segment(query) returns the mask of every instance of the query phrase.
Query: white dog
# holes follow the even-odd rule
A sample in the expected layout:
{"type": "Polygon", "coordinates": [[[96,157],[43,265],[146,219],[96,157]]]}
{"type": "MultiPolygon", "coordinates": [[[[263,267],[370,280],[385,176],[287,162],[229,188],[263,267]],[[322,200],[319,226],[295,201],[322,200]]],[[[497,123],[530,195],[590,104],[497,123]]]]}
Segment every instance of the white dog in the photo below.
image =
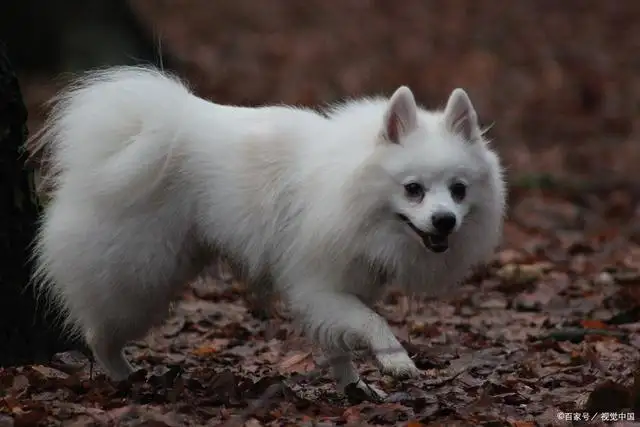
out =
{"type": "MultiPolygon", "coordinates": [[[[432,112],[419,109],[409,88],[400,86],[391,97],[349,101],[324,112],[284,106],[254,108],[220,105],[198,98],[179,80],[149,68],[123,67],[90,73],[61,94],[37,142],[37,149],[44,151],[52,165],[54,189],[35,246],[37,288],[61,308],[69,331],[81,334],[106,372],[114,381],[126,378],[133,370],[121,351],[128,341],[140,338],[166,317],[171,300],[218,254],[231,259],[236,271],[255,289],[274,289],[285,299],[306,333],[333,359],[332,368],[340,389],[351,383],[362,384],[352,359],[355,350],[367,349],[383,372],[399,378],[420,373],[385,321],[370,308],[390,281],[412,293],[439,295],[461,282],[475,265],[487,261],[500,241],[506,193],[499,159],[483,137],[473,105],[462,89],[453,90],[444,110],[432,112]]],[[[370,393],[383,393],[362,385],[370,393]]]]}

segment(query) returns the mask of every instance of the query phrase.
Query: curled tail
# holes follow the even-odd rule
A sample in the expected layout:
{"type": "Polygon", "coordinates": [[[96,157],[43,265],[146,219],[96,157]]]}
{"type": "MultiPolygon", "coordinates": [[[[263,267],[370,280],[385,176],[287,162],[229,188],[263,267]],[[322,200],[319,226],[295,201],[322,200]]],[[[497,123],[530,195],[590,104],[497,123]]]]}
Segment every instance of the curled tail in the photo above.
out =
{"type": "Polygon", "coordinates": [[[102,194],[111,199],[120,195],[139,195],[150,190],[160,178],[170,158],[175,140],[179,138],[183,121],[181,108],[192,94],[179,79],[152,68],[125,66],[92,71],[76,79],[53,99],[51,112],[42,129],[31,138],[32,155],[39,155],[47,166],[47,173],[42,182],[54,190],[63,183],[81,186],[75,190],[91,191],[102,194]]]}

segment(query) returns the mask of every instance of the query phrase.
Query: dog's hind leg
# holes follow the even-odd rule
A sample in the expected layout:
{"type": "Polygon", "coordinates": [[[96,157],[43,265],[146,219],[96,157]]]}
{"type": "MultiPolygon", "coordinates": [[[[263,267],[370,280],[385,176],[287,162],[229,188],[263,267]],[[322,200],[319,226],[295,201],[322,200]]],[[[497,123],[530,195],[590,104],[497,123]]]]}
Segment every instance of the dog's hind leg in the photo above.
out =
{"type": "Polygon", "coordinates": [[[127,341],[103,327],[96,330],[90,330],[86,332],[86,340],[88,345],[92,350],[94,356],[98,363],[107,373],[109,377],[115,381],[120,381],[126,379],[134,370],[132,366],[127,360],[124,355],[123,348],[127,341]]]}
{"type": "Polygon", "coordinates": [[[143,338],[151,328],[162,322],[167,317],[172,298],[175,294],[175,289],[181,287],[177,282],[163,286],[158,286],[151,292],[146,292],[142,289],[130,287],[126,290],[102,295],[99,299],[92,295],[93,303],[91,308],[80,312],[79,322],[83,331],[86,342],[91,349],[95,358],[110,378],[116,381],[125,380],[134,370],[130,363],[126,359],[122,349],[131,341],[143,338]]]}
{"type": "Polygon", "coordinates": [[[125,378],[133,371],[121,351],[128,342],[143,338],[152,327],[161,323],[168,315],[170,305],[182,288],[197,276],[210,259],[208,251],[202,247],[195,233],[189,229],[188,215],[175,208],[180,205],[165,198],[162,208],[154,210],[154,216],[143,214],[117,215],[108,210],[102,211],[76,206],[75,200],[65,194],[54,201],[41,231],[38,252],[45,288],[63,310],[74,332],[80,333],[109,377],[119,381],[125,378]]]}

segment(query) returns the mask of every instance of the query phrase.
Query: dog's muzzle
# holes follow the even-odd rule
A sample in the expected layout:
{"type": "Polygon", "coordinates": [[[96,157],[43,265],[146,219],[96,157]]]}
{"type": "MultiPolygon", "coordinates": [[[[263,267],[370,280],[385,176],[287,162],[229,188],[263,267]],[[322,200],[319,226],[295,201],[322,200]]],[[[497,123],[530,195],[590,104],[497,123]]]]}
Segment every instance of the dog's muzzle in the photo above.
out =
{"type": "Polygon", "coordinates": [[[409,219],[409,218],[402,214],[396,214],[399,220],[408,225],[411,229],[428,249],[435,253],[442,253],[448,250],[448,240],[449,234],[428,233],[416,227],[409,219]]]}

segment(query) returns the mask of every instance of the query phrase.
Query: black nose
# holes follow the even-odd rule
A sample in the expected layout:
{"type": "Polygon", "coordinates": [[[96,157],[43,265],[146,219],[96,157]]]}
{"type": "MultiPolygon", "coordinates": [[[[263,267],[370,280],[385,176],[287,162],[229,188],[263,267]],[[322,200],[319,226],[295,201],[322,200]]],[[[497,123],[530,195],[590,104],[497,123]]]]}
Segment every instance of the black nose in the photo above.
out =
{"type": "Polygon", "coordinates": [[[453,213],[447,212],[439,212],[432,215],[431,221],[433,226],[438,233],[446,235],[452,232],[456,225],[456,217],[453,213]]]}

